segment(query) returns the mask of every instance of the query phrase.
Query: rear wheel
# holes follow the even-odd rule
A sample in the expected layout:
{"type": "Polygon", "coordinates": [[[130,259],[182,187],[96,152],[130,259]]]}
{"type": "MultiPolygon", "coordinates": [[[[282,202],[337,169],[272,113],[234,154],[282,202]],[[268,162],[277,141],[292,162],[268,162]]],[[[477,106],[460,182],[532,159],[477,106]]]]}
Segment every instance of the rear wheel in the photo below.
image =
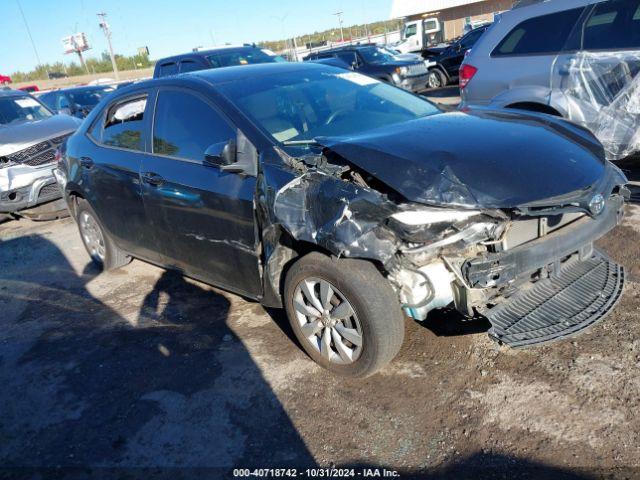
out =
{"type": "Polygon", "coordinates": [[[445,87],[447,82],[445,76],[439,69],[433,69],[429,71],[427,84],[429,88],[434,89],[445,87]]]}
{"type": "Polygon", "coordinates": [[[81,238],[86,249],[94,263],[99,267],[105,270],[109,270],[121,267],[129,263],[132,259],[115,245],[102,226],[97,216],[87,201],[83,199],[78,199],[77,203],[76,216],[81,238]]]}
{"type": "Polygon", "coordinates": [[[396,295],[387,281],[370,262],[353,259],[335,259],[319,253],[311,253],[296,262],[287,273],[284,295],[285,308],[294,333],[308,355],[324,368],[341,375],[353,377],[364,377],[374,373],[389,363],[398,353],[404,337],[404,319],[396,295]]]}

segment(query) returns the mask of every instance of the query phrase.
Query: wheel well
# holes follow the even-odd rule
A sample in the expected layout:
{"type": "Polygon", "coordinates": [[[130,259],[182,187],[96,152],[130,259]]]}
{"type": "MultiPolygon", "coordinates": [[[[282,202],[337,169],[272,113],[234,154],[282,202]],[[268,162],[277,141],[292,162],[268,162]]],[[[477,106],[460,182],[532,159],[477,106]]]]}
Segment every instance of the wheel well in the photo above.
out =
{"type": "Polygon", "coordinates": [[[72,191],[68,193],[68,194],[71,201],[69,203],[69,207],[71,211],[73,217],[76,218],[78,199],[84,199],[84,197],[79,193],[75,191],[72,191]]]}
{"type": "Polygon", "coordinates": [[[535,102],[519,102],[507,106],[506,108],[513,109],[517,109],[530,111],[538,113],[543,113],[556,116],[562,116],[558,111],[551,106],[535,102]]]}
{"type": "MultiPolygon", "coordinates": [[[[268,274],[264,279],[264,288],[270,287],[274,294],[280,298],[284,292],[284,285],[286,276],[289,269],[301,258],[310,253],[315,252],[323,254],[329,257],[335,257],[335,254],[319,245],[314,243],[301,240],[294,239],[287,231],[281,230],[273,252],[268,263],[268,274]],[[275,262],[270,261],[275,258],[275,262]]],[[[361,259],[371,262],[380,272],[384,274],[384,269],[381,263],[372,259],[361,259]]]]}
{"type": "Polygon", "coordinates": [[[439,71],[448,81],[449,77],[449,76],[446,71],[441,65],[437,64],[428,69],[429,72],[433,70],[436,70],[439,71]]]}

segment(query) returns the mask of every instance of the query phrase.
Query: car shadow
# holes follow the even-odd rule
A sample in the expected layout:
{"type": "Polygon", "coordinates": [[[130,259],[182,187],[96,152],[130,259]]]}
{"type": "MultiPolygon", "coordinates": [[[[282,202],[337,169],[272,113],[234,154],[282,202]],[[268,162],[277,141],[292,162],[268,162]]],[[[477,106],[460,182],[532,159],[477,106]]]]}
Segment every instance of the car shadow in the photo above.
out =
{"type": "Polygon", "coordinates": [[[301,466],[308,467],[316,464],[298,432],[246,348],[227,323],[231,303],[224,296],[166,270],[149,290],[144,278],[133,281],[123,272],[101,273],[89,263],[79,275],[56,245],[45,238],[36,235],[0,242],[0,358],[0,402],[3,412],[0,422],[0,470],[21,477],[28,471],[58,473],[82,471],[85,479],[93,473],[111,472],[118,477],[144,468],[170,472],[173,479],[196,471],[217,478],[231,476],[231,468],[301,466]],[[101,289],[100,300],[90,292],[89,283],[105,284],[101,275],[111,275],[107,291],[101,289]]]}
{"type": "Polygon", "coordinates": [[[593,472],[586,469],[575,469],[551,465],[507,454],[480,451],[465,457],[456,459],[437,467],[425,469],[397,469],[392,466],[383,466],[364,463],[356,465],[357,471],[368,472],[370,477],[375,477],[378,469],[378,476],[384,478],[390,478],[394,476],[389,473],[384,473],[394,471],[398,474],[396,478],[409,479],[450,480],[477,480],[488,479],[511,480],[537,480],[542,479],[557,480],[587,480],[601,477],[593,474],[593,472]]]}
{"type": "Polygon", "coordinates": [[[486,317],[479,315],[471,319],[466,317],[454,308],[444,309],[432,310],[424,321],[416,321],[421,326],[429,330],[437,336],[441,337],[462,336],[487,332],[492,325],[486,317]]]}

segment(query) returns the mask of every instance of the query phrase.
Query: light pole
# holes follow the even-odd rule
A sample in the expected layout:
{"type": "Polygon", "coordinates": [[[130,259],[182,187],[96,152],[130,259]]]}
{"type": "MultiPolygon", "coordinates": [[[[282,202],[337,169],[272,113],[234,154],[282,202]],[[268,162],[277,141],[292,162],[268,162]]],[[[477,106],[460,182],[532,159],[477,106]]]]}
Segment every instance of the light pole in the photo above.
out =
{"type": "Polygon", "coordinates": [[[339,24],[340,26],[341,38],[341,42],[344,43],[344,39],[343,22],[342,18],[343,12],[341,11],[332,14],[338,17],[339,24]]]}
{"type": "Polygon", "coordinates": [[[108,23],[106,22],[106,18],[107,14],[105,12],[96,14],[101,18],[99,25],[103,31],[107,39],[110,56],[114,73],[116,80],[119,80],[119,74],[115,58],[112,47],[111,40],[111,32],[108,23]]]}

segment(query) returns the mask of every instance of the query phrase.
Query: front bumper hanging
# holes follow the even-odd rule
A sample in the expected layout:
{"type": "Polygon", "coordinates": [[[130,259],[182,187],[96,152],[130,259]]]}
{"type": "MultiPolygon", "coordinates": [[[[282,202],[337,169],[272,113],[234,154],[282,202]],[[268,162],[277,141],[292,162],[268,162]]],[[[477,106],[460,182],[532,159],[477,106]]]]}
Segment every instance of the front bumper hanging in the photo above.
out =
{"type": "Polygon", "coordinates": [[[624,282],[624,272],[623,267],[615,263],[600,251],[595,250],[591,258],[570,263],[560,270],[559,274],[551,278],[538,282],[531,288],[515,295],[509,301],[490,310],[486,315],[492,326],[488,333],[491,338],[512,347],[521,347],[544,343],[573,336],[580,333],[600,320],[614,308],[622,293],[624,282]]]}

